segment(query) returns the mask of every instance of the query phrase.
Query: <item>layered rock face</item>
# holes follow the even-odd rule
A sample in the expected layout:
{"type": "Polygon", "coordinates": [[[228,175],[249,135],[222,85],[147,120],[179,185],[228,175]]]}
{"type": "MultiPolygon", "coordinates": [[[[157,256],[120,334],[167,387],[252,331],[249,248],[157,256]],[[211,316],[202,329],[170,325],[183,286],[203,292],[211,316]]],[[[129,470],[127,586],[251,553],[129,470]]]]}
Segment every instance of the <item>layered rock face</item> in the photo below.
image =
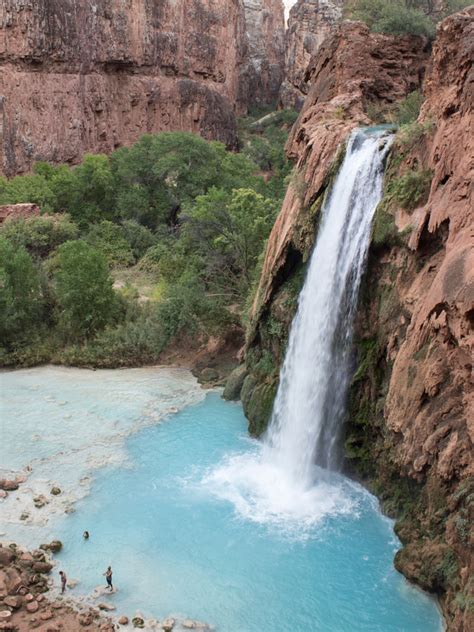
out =
{"type": "Polygon", "coordinates": [[[358,348],[360,372],[351,392],[351,412],[346,443],[354,466],[374,480],[376,490],[401,519],[395,527],[405,547],[396,556],[396,566],[403,574],[440,596],[449,630],[464,631],[474,629],[472,531],[474,512],[474,391],[472,380],[474,337],[474,240],[473,185],[474,168],[473,109],[474,7],[445,20],[439,27],[430,72],[425,84],[426,100],[418,123],[402,133],[396,142],[387,176],[387,201],[377,212],[372,249],[358,324],[358,348]],[[390,199],[390,192],[415,175],[426,174],[429,186],[414,210],[402,209],[400,201],[390,199]]]}
{"type": "Polygon", "coordinates": [[[245,12],[247,50],[245,56],[246,61],[241,78],[241,99],[249,104],[266,105],[278,102],[277,101],[284,74],[285,56],[285,33],[284,6],[282,0],[243,0],[245,12]]]}
{"type": "Polygon", "coordinates": [[[291,8],[286,36],[285,79],[281,87],[280,98],[281,104],[285,107],[301,109],[310,84],[305,80],[306,69],[313,55],[315,55],[323,42],[336,28],[342,17],[342,12],[345,0],[298,0],[296,4],[291,8]]]}
{"type": "Polygon", "coordinates": [[[231,146],[236,143],[235,114],[246,110],[246,96],[240,88],[240,75],[246,49],[244,9],[240,0],[102,0],[96,3],[85,0],[3,0],[0,6],[0,66],[1,168],[8,176],[28,170],[35,160],[76,163],[87,152],[109,152],[120,145],[132,143],[143,133],[167,130],[186,130],[198,132],[207,138],[218,139],[231,146]]]}

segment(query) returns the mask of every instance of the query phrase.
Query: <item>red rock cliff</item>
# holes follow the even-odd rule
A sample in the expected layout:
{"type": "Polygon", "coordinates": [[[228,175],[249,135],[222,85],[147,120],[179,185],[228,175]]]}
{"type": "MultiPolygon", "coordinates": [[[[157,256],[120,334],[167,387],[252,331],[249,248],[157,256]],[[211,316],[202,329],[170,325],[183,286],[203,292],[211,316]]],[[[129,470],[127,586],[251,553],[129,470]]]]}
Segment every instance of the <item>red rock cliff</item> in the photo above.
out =
{"type": "Polygon", "coordinates": [[[85,152],[108,152],[121,145],[133,142],[143,133],[174,129],[197,131],[207,138],[220,139],[230,146],[236,142],[234,114],[246,110],[246,96],[240,88],[240,74],[246,49],[244,12],[241,0],[103,0],[96,2],[81,0],[3,0],[0,4],[0,74],[1,170],[10,175],[28,170],[36,159],[76,163],[85,152]]]}
{"type": "Polygon", "coordinates": [[[306,69],[311,59],[317,52],[323,42],[336,28],[342,17],[342,11],[345,0],[298,0],[291,9],[288,21],[288,28],[286,33],[285,72],[285,79],[281,87],[280,100],[283,106],[301,108],[310,85],[305,80],[306,69]]]}

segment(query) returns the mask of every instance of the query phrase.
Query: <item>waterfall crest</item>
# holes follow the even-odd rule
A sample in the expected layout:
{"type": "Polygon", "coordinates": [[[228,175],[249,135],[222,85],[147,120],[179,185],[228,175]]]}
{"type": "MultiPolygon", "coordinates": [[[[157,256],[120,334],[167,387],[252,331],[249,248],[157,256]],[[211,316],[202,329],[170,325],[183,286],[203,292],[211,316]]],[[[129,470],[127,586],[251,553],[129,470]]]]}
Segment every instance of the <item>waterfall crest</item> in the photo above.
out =
{"type": "Polygon", "coordinates": [[[292,326],[271,421],[263,442],[253,446],[248,453],[231,456],[205,478],[205,483],[211,486],[214,494],[233,503],[239,513],[252,521],[283,524],[286,530],[291,523],[299,530],[312,526],[324,516],[352,512],[354,508],[348,487],[351,483],[337,473],[340,463],[339,439],[349,379],[353,322],[360,284],[368,249],[373,215],[382,195],[384,163],[392,138],[385,130],[358,129],[350,136],[344,160],[332,189],[323,206],[321,224],[292,326]]]}

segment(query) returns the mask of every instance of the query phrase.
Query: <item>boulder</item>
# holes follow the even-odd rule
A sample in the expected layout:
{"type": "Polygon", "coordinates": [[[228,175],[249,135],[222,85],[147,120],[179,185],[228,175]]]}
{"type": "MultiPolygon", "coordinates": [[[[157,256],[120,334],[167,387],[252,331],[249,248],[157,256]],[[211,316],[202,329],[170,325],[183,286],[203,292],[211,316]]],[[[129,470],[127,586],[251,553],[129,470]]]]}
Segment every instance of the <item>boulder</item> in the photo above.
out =
{"type": "Polygon", "coordinates": [[[87,612],[79,614],[78,618],[79,624],[85,627],[90,626],[93,622],[93,617],[91,612],[87,612]]]}
{"type": "Polygon", "coordinates": [[[37,601],[35,600],[26,604],[26,608],[27,612],[32,613],[36,613],[39,609],[39,605],[37,601]]]}
{"type": "Polygon", "coordinates": [[[216,369],[209,367],[202,370],[199,375],[198,380],[201,383],[209,383],[217,381],[219,378],[219,373],[216,369]]]}
{"type": "Polygon", "coordinates": [[[175,624],[175,620],[172,618],[166,618],[162,623],[162,630],[165,632],[171,632],[173,629],[175,624]]]}
{"type": "Polygon", "coordinates": [[[5,597],[3,601],[4,605],[5,605],[15,610],[20,608],[22,604],[22,597],[18,595],[12,595],[5,597]]]}
{"type": "Polygon", "coordinates": [[[102,602],[103,603],[99,603],[97,607],[100,609],[98,610],[110,612],[116,610],[115,606],[102,602]]]}
{"type": "Polygon", "coordinates": [[[40,496],[34,498],[33,501],[35,507],[37,508],[41,508],[45,506],[49,502],[45,496],[44,495],[40,495],[40,496]]]}
{"type": "Polygon", "coordinates": [[[11,491],[15,491],[19,488],[19,484],[18,481],[14,480],[4,479],[0,479],[0,489],[7,492],[11,491]]]}
{"type": "Polygon", "coordinates": [[[53,486],[51,490],[50,489],[50,494],[56,496],[61,494],[62,492],[60,488],[56,486],[53,486]]]}
{"type": "Polygon", "coordinates": [[[7,566],[13,562],[16,556],[14,552],[11,549],[0,546],[0,566],[7,566]]]}
{"type": "Polygon", "coordinates": [[[40,617],[41,620],[46,621],[51,620],[53,617],[54,616],[52,611],[49,609],[48,609],[41,612],[40,617]]]}
{"type": "Polygon", "coordinates": [[[129,618],[126,616],[121,616],[118,620],[118,624],[123,625],[125,625],[124,626],[129,624],[129,618]]]}
{"type": "Polygon", "coordinates": [[[229,401],[235,401],[239,399],[244,381],[247,375],[246,366],[242,365],[233,370],[227,379],[223,395],[223,398],[229,401]]]}
{"type": "Polygon", "coordinates": [[[40,545],[40,549],[47,551],[51,551],[53,553],[57,553],[62,550],[63,545],[61,541],[57,540],[54,540],[48,544],[42,544],[40,545]]]}
{"type": "Polygon", "coordinates": [[[51,563],[45,562],[37,561],[33,563],[33,570],[37,573],[43,573],[47,574],[50,573],[53,567],[51,563]]]}
{"type": "Polygon", "coordinates": [[[137,616],[132,619],[132,623],[135,628],[139,628],[140,629],[144,628],[145,622],[143,618],[138,616],[137,616]]]}

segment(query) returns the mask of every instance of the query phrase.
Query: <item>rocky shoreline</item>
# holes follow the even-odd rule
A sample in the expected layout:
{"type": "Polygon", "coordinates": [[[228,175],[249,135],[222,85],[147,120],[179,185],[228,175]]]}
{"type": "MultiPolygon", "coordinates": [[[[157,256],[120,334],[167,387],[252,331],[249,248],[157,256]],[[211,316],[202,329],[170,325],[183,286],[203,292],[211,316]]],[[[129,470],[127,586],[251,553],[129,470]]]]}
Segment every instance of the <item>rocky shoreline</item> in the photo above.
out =
{"type": "MultiPolygon", "coordinates": [[[[63,547],[58,540],[30,552],[22,549],[13,543],[0,543],[0,632],[26,632],[33,629],[39,632],[110,632],[143,629],[156,632],[166,632],[192,630],[211,631],[211,627],[205,623],[188,619],[178,620],[172,617],[167,617],[161,622],[155,619],[147,619],[138,612],[132,618],[125,615],[113,617],[109,614],[116,608],[104,600],[94,607],[71,596],[55,595],[52,573],[55,567],[50,554],[58,551],[63,547]]],[[[94,593],[97,598],[105,594],[99,587],[94,593]]],[[[73,589],[76,583],[73,579],[68,584],[68,589],[73,589]]]]}

